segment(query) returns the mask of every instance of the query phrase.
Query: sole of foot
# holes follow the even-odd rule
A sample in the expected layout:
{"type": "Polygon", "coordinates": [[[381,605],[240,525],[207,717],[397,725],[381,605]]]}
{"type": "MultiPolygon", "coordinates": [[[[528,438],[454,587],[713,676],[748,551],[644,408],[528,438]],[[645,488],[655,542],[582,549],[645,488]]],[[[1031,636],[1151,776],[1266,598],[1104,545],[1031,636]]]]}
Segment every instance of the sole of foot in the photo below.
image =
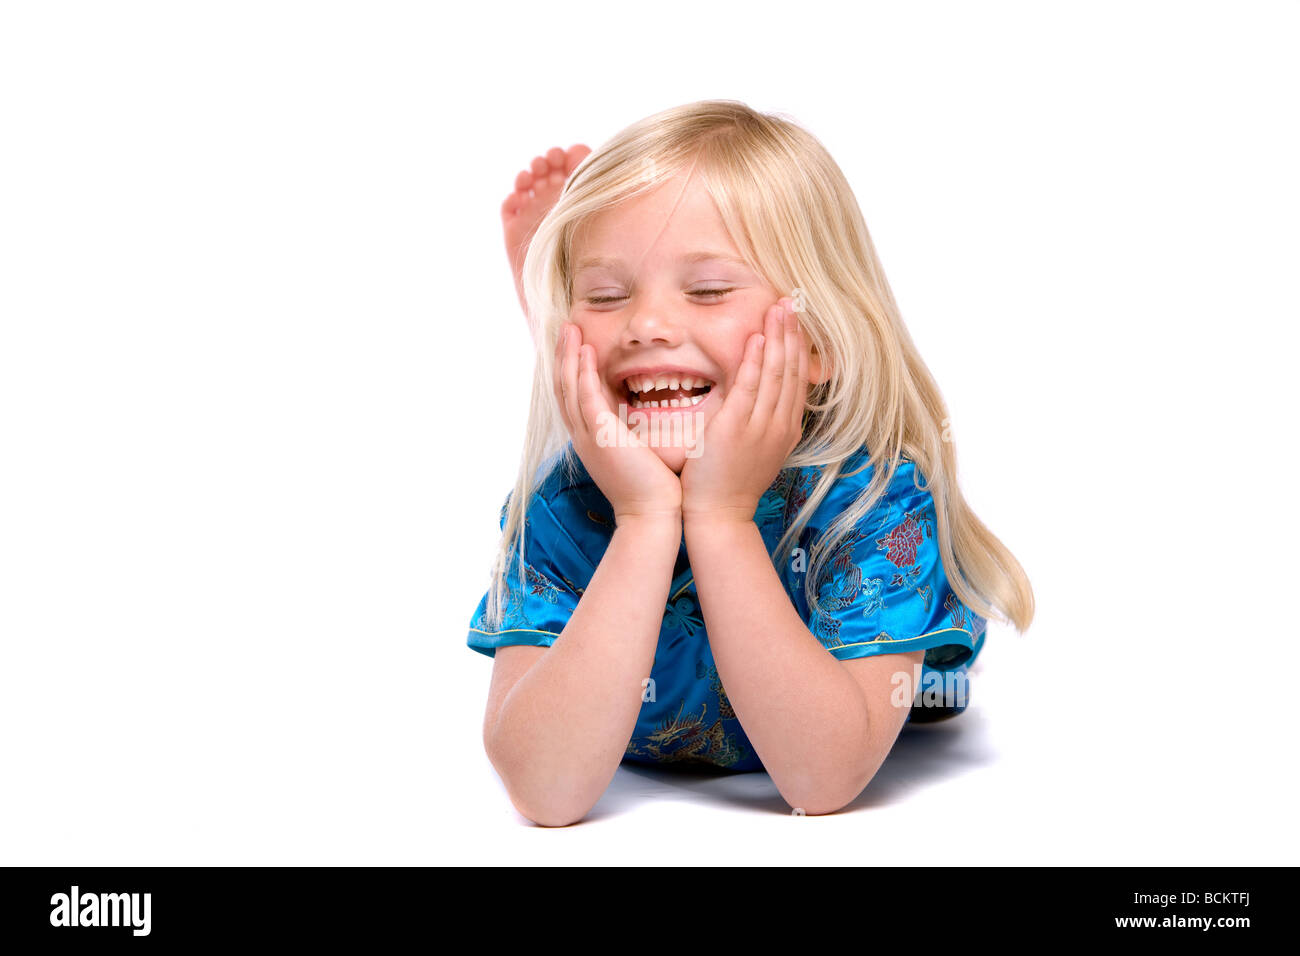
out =
{"type": "Polygon", "coordinates": [[[522,284],[522,268],[530,242],[540,221],[556,202],[567,179],[592,150],[587,145],[577,144],[566,150],[554,146],[543,156],[535,156],[529,168],[519,172],[514,183],[514,190],[503,200],[501,213],[506,249],[520,303],[527,317],[527,307],[522,284]]]}

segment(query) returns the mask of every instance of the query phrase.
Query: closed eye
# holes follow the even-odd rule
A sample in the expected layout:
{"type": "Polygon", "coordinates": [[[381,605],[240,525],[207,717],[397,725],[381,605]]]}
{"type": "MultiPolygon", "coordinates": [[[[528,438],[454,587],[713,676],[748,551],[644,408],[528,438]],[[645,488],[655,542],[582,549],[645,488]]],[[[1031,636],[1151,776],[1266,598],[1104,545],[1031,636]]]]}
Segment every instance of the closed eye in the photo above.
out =
{"type": "MultiPolygon", "coordinates": [[[[726,288],[724,289],[718,289],[696,290],[688,293],[687,295],[718,299],[735,290],[734,288],[726,288]]],[[[621,301],[627,296],[601,296],[599,297],[588,297],[587,302],[593,305],[604,304],[621,301]]]]}

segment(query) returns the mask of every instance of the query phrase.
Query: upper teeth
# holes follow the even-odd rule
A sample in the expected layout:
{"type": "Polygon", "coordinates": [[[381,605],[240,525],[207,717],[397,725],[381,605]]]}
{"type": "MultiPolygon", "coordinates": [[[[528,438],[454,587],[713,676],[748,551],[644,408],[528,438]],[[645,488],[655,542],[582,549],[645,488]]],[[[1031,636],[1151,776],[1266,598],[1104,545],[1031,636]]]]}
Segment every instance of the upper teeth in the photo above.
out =
{"type": "Polygon", "coordinates": [[[703,378],[685,377],[675,374],[669,374],[652,378],[648,376],[632,376],[626,379],[626,385],[631,392],[640,393],[665,389],[685,389],[700,388],[713,384],[708,380],[703,378]]]}

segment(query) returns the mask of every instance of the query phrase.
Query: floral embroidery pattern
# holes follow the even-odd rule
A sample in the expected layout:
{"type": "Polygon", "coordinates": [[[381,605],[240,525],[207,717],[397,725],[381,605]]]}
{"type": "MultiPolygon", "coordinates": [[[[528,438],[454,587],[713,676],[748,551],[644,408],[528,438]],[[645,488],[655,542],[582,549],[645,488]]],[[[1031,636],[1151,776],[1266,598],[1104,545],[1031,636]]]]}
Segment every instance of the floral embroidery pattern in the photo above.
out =
{"type": "Polygon", "coordinates": [[[704,626],[703,618],[695,613],[696,609],[694,601],[688,596],[684,596],[667,606],[664,618],[667,627],[689,636],[694,636],[696,632],[704,626]]]}
{"type": "MultiPolygon", "coordinates": [[[[523,629],[532,629],[536,626],[525,613],[526,604],[524,590],[520,587],[517,576],[509,572],[506,576],[506,587],[501,610],[502,618],[500,630],[523,629]]],[[[557,605],[561,588],[526,561],[524,567],[529,596],[537,597],[552,605],[557,605]]],[[[486,631],[486,611],[476,616],[470,626],[486,631]]],[[[566,580],[570,593],[581,593],[581,589],[574,591],[571,584],[566,580]]]]}
{"type": "Polygon", "coordinates": [[[913,513],[909,513],[903,522],[885,536],[875,541],[879,550],[886,550],[886,558],[897,567],[907,567],[915,562],[917,548],[923,542],[923,533],[921,527],[914,517],[913,513]]]}
{"type": "Polygon", "coordinates": [[[973,640],[977,640],[987,627],[987,620],[977,615],[959,601],[954,593],[950,592],[944,602],[945,609],[949,611],[951,627],[969,630],[973,640]]]}
{"type": "Polygon", "coordinates": [[[786,527],[791,524],[806,502],[819,476],[818,469],[784,469],[780,472],[767,493],[774,495],[776,500],[782,501],[782,518],[786,527]]]}
{"type": "Polygon", "coordinates": [[[944,603],[944,607],[949,613],[951,626],[961,628],[966,628],[967,620],[967,610],[964,605],[959,602],[954,593],[949,593],[944,603]]]}
{"type": "Polygon", "coordinates": [[[559,588],[544,575],[526,562],[525,567],[526,578],[531,586],[530,593],[535,596],[539,596],[549,604],[557,604],[559,588]]]}
{"type": "Polygon", "coordinates": [[[508,583],[502,611],[503,630],[508,630],[516,628],[528,628],[529,624],[524,615],[524,603],[522,591],[517,585],[517,579],[512,576],[507,579],[508,583]]]}
{"type": "Polygon", "coordinates": [[[932,590],[929,585],[914,587],[916,581],[921,573],[921,568],[917,566],[893,575],[890,586],[894,589],[905,588],[913,590],[922,598],[924,610],[928,612],[930,607],[932,590]]]}
{"type": "Polygon", "coordinates": [[[932,506],[927,506],[922,509],[915,509],[907,514],[913,517],[920,524],[924,531],[926,539],[931,539],[935,536],[934,526],[932,518],[932,506]]]}
{"type": "Polygon", "coordinates": [[[884,609],[883,600],[884,587],[882,579],[875,578],[867,581],[864,587],[864,592],[866,599],[863,610],[863,616],[869,616],[884,609]]]}
{"type": "Polygon", "coordinates": [[[925,539],[934,538],[933,525],[927,509],[914,509],[905,514],[901,523],[882,538],[876,540],[877,550],[885,550],[887,559],[902,570],[892,576],[890,583],[890,589],[912,589],[922,598],[924,611],[929,612],[933,591],[929,585],[917,587],[916,583],[922,574],[922,567],[915,565],[917,550],[925,539]]]}
{"type": "Polygon", "coordinates": [[[872,595],[872,601],[878,602],[882,583],[877,579],[870,579],[864,584],[861,567],[855,562],[853,555],[858,544],[868,535],[855,527],[839,542],[823,569],[818,581],[818,610],[814,616],[812,630],[827,648],[843,646],[839,637],[840,621],[830,615],[854,604],[865,590],[872,595]]]}
{"type": "MultiPolygon", "coordinates": [[[[812,631],[827,648],[843,646],[840,636],[840,621],[831,615],[852,605],[864,597],[862,615],[867,618],[884,610],[886,586],[883,578],[864,578],[861,565],[853,558],[858,544],[871,536],[854,528],[838,545],[826,565],[833,573],[823,575],[818,588],[818,609],[811,624],[812,631]]],[[[900,522],[882,537],[874,538],[877,551],[884,551],[887,559],[899,570],[888,578],[889,591],[912,590],[922,599],[924,611],[929,613],[934,591],[930,585],[918,585],[923,573],[923,567],[916,563],[918,550],[925,540],[934,536],[932,520],[925,509],[918,508],[904,514],[900,522]]],[[[883,630],[877,640],[893,640],[883,630]]],[[[887,514],[883,525],[890,519],[887,514]]]]}
{"type": "Polygon", "coordinates": [[[922,598],[924,611],[928,612],[931,604],[932,589],[927,585],[914,589],[916,593],[922,598]]]}
{"type": "Polygon", "coordinates": [[[912,587],[920,574],[920,567],[906,568],[900,572],[893,575],[891,579],[890,587],[896,589],[902,587],[912,587]]]}

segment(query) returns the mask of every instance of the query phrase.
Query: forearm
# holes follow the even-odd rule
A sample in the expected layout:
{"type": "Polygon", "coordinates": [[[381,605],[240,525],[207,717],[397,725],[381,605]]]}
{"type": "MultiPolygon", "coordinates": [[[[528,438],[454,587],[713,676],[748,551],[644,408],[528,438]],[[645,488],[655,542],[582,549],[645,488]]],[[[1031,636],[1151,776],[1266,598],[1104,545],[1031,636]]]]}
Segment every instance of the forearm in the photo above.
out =
{"type": "Polygon", "coordinates": [[[604,792],[625,753],[642,704],[643,682],[651,673],[675,560],[681,543],[681,519],[645,519],[620,523],[564,631],[511,690],[486,741],[490,758],[518,807],[527,807],[549,824],[572,822],[585,814],[604,792]]]}
{"type": "Polygon", "coordinates": [[[828,653],[797,614],[768,554],[760,532],[752,521],[687,519],[685,534],[697,591],[719,677],[750,742],[785,800],[793,806],[809,808],[828,799],[823,795],[850,793],[849,799],[866,786],[869,770],[864,744],[868,737],[868,711],[859,686],[841,663],[828,653]]]}

